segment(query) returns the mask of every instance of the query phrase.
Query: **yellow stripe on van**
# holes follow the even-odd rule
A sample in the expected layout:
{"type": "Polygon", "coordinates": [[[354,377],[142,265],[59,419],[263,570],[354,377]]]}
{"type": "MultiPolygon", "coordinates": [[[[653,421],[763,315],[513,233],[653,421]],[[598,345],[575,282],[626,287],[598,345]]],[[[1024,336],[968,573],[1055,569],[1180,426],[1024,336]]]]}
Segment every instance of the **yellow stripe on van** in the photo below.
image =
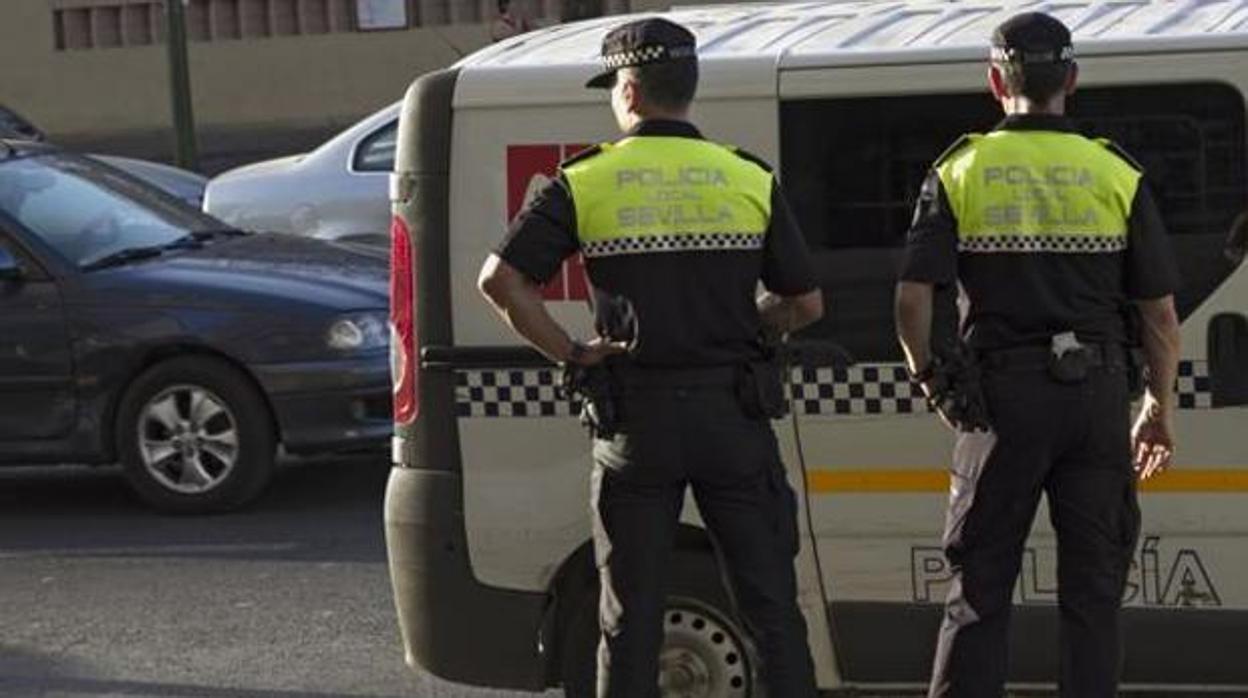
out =
{"type": "MultiPolygon", "coordinates": [[[[809,492],[819,494],[931,493],[945,493],[949,487],[948,471],[935,469],[902,469],[898,470],[813,470],[808,473],[807,484],[809,492]]],[[[1229,469],[1186,469],[1180,466],[1141,484],[1142,491],[1150,493],[1229,493],[1248,492],[1248,466],[1229,469]]]]}
{"type": "Polygon", "coordinates": [[[815,470],[808,472],[807,483],[809,491],[822,494],[841,493],[891,493],[914,492],[946,492],[949,487],[949,475],[946,470],[907,470],[869,471],[815,470]]]}

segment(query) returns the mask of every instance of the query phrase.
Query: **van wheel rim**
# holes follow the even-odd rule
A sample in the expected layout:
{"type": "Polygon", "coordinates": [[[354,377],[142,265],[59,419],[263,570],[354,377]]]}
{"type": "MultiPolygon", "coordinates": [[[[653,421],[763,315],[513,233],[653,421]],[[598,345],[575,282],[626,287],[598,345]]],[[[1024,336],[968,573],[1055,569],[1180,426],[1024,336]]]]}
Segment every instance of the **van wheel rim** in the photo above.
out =
{"type": "Polygon", "coordinates": [[[148,474],[164,487],[177,493],[191,495],[202,494],[215,488],[230,476],[238,462],[239,442],[237,422],[227,403],[215,394],[201,386],[177,385],[165,389],[149,400],[140,412],[137,428],[140,457],[148,474]]]}
{"type": "Polygon", "coordinates": [[[750,695],[750,671],[745,647],[738,634],[715,614],[696,602],[682,602],[671,606],[666,611],[664,625],[664,643],[659,657],[660,671],[659,684],[663,698],[736,698],[750,695]]]}

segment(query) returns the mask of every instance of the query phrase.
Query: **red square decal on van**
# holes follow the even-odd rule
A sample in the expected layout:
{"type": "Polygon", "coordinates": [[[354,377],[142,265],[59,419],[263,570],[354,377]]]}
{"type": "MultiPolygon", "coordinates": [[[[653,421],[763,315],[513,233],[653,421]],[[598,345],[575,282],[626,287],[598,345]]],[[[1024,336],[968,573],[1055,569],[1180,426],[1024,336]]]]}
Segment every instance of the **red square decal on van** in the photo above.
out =
{"type": "MultiPolygon", "coordinates": [[[[511,221],[556,174],[560,162],[589,146],[581,144],[508,145],[506,157],[507,177],[507,220],[511,221]]],[[[565,261],[562,269],[543,290],[544,299],[558,301],[579,301],[588,299],[588,284],[585,274],[583,259],[578,255],[565,261]]]]}

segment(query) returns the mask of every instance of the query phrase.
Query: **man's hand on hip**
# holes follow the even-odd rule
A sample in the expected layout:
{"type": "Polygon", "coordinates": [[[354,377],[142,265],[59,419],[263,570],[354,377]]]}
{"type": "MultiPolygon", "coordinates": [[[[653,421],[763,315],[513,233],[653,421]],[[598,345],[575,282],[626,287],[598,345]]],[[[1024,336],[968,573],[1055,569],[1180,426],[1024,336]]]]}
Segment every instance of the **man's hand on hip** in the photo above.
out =
{"type": "Polygon", "coordinates": [[[569,358],[569,362],[588,367],[600,364],[609,356],[625,353],[628,349],[628,343],[612,341],[602,337],[597,337],[587,343],[578,345],[582,348],[569,358]]]}

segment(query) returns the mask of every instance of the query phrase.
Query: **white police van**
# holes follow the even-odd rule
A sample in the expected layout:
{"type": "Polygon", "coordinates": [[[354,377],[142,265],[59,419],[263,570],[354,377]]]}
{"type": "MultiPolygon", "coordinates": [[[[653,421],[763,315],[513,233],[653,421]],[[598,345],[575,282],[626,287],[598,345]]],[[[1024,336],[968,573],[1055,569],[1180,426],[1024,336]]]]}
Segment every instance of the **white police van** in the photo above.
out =
{"type": "MultiPolygon", "coordinates": [[[[1176,468],[1143,488],[1144,529],[1127,594],[1125,684],[1161,690],[1190,689],[1248,695],[1248,425],[1248,271],[1243,268],[1248,181],[1244,94],[1248,94],[1248,5],[1238,0],[1059,0],[1023,3],[900,1],[716,6],[669,13],[698,34],[703,76],[694,118],[709,137],[746,148],[776,164],[818,264],[826,299],[827,317],[802,333],[792,373],[793,417],[776,423],[792,482],[801,496],[800,596],[823,689],[923,686],[950,575],[940,549],[951,440],[905,377],[891,319],[895,264],[927,164],[962,132],[990,129],[1001,115],[985,88],[987,40],[993,27],[1021,8],[1050,11],[1074,29],[1082,83],[1069,108],[1078,124],[1118,142],[1145,166],[1180,261],[1184,352],[1177,423],[1181,440],[1176,468]]],[[[557,389],[558,371],[514,340],[475,291],[476,272],[514,214],[561,160],[587,144],[616,137],[603,94],[585,89],[604,32],[626,18],[611,17],[544,29],[495,45],[415,82],[405,98],[392,188],[396,435],[385,519],[396,601],[409,663],[457,682],[535,690],[565,684],[570,695],[584,695],[591,672],[597,588],[589,542],[587,437],[557,389]]],[[[754,656],[723,590],[711,546],[690,503],[675,559],[662,669],[666,696],[756,696],[754,656]]],[[[1056,674],[1054,534],[1040,515],[1018,580],[1011,679],[1019,686],[1049,684],[1056,674]]],[[[582,266],[573,259],[545,291],[554,316],[587,336],[592,332],[582,266]]]]}

